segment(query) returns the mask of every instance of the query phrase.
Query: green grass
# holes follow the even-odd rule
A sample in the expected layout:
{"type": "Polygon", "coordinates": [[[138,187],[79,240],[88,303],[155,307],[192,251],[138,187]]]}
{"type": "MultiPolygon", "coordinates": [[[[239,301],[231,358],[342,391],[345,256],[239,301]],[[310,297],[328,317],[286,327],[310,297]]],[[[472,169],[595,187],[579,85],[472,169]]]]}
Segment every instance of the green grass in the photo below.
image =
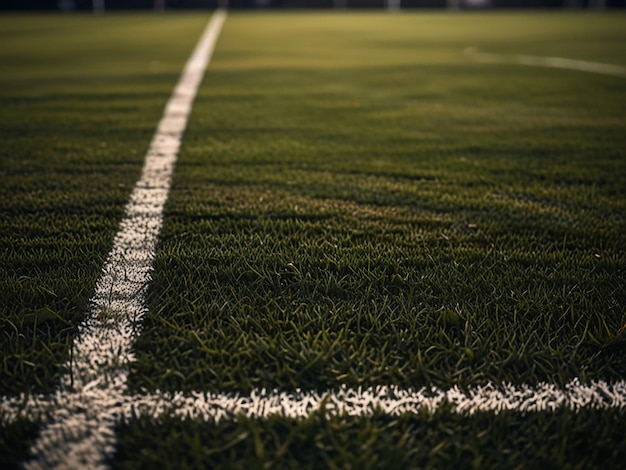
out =
{"type": "Polygon", "coordinates": [[[27,458],[30,444],[37,436],[39,426],[35,423],[30,422],[21,418],[13,423],[0,425],[0,467],[7,470],[20,468],[19,464],[27,458]]]}
{"type": "Polygon", "coordinates": [[[188,128],[169,200],[149,298],[150,312],[136,346],[137,358],[130,380],[133,386],[174,390],[249,391],[255,387],[321,389],[345,385],[453,386],[495,382],[564,384],[573,379],[621,379],[626,373],[624,236],[625,230],[625,82],[621,79],[569,71],[474,64],[463,58],[463,49],[471,44],[495,52],[535,53],[538,40],[545,44],[543,54],[580,58],[578,38],[593,34],[597,57],[618,57],[621,46],[615,40],[622,17],[467,15],[231,15],[188,128]]]}
{"type": "Polygon", "coordinates": [[[47,391],[55,384],[77,325],[83,317],[97,277],[109,250],[131,190],[137,179],[152,135],[182,67],[206,21],[206,16],[174,16],[134,15],[97,18],[78,16],[2,15],[0,19],[0,61],[3,71],[0,77],[0,257],[0,349],[3,355],[0,370],[0,395],[29,391],[47,391]]]}
{"type": "MultiPolygon", "coordinates": [[[[149,142],[180,71],[207,19],[202,15],[155,16],[151,15],[110,16],[105,17],[42,15],[1,15],[0,20],[0,141],[0,351],[0,396],[28,392],[48,392],[57,383],[77,326],[86,314],[87,304],[140,171],[149,142]]],[[[25,458],[30,440],[36,435],[36,424],[20,421],[0,428],[0,468],[12,468],[25,458]]]]}
{"type": "MultiPolygon", "coordinates": [[[[246,392],[258,387],[283,390],[379,385],[465,387],[490,381],[535,384],[542,381],[564,385],[573,378],[618,380],[626,377],[626,152],[626,80],[572,71],[472,63],[462,53],[469,46],[496,53],[548,55],[626,65],[624,15],[522,14],[332,14],[310,13],[230,14],[186,131],[156,259],[144,329],[136,344],[129,382],[131,390],[246,392]]],[[[100,18],[70,16],[0,16],[0,137],[0,350],[0,395],[49,390],[56,383],[69,346],[105,258],[162,109],[207,18],[201,15],[110,15],[100,18]]],[[[113,466],[125,468],[190,467],[505,467],[616,467],[623,459],[624,412],[618,410],[459,416],[444,407],[429,416],[329,418],[318,412],[302,422],[280,418],[214,424],[164,417],[123,422],[113,466]]],[[[0,444],[12,452],[1,465],[17,465],[37,424],[19,421],[0,430],[0,444]]]]}
{"type": "Polygon", "coordinates": [[[190,469],[195,468],[306,468],[413,469],[433,468],[477,469],[492,468],[615,468],[626,456],[622,441],[626,429],[624,412],[602,412],[587,410],[577,413],[567,410],[559,410],[554,413],[536,413],[525,415],[509,412],[496,415],[489,413],[465,417],[441,408],[437,413],[397,417],[375,414],[372,418],[343,416],[329,418],[318,412],[301,421],[276,417],[261,421],[240,417],[238,421],[217,425],[195,421],[182,421],[165,416],[155,422],[143,419],[121,429],[121,441],[113,468],[125,469],[156,468],[190,469]]]}
{"type": "MultiPolygon", "coordinates": [[[[231,15],[196,105],[175,175],[149,298],[150,308],[129,381],[137,389],[247,391],[259,387],[284,390],[387,384],[409,387],[497,382],[566,384],[571,378],[621,380],[626,374],[624,263],[625,81],[575,72],[473,64],[461,56],[467,45],[494,52],[535,53],[624,64],[618,28],[624,17],[388,15],[278,15],[231,15]]],[[[141,420],[122,427],[115,464],[123,469],[144,466],[244,468],[420,468],[613,467],[620,461],[623,412],[572,412],[560,410],[553,414],[482,414],[469,418],[442,411],[430,416],[325,419],[317,414],[302,422],[280,419],[239,421],[218,426],[169,418],[141,420]]]]}

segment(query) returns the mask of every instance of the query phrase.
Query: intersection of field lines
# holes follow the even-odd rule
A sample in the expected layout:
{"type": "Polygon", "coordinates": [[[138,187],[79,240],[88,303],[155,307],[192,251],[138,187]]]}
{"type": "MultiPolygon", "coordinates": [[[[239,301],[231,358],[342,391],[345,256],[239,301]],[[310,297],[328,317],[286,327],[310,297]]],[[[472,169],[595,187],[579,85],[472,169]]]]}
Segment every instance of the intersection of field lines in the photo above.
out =
{"type": "MultiPolygon", "coordinates": [[[[258,389],[323,391],[343,386],[469,387],[490,382],[524,384],[623,379],[626,374],[625,323],[625,85],[622,79],[571,71],[472,63],[462,55],[467,46],[503,53],[527,53],[624,64],[622,15],[569,15],[309,14],[230,14],[186,131],[165,216],[143,328],[136,342],[128,383],[133,392],[171,391],[248,392],[258,389]]],[[[1,51],[10,67],[2,79],[2,240],[2,352],[2,395],[52,389],[109,248],[165,101],[206,17],[114,15],[102,18],[48,17],[15,25],[11,47],[1,51]],[[43,40],[55,47],[36,48],[43,40]]],[[[196,464],[355,465],[481,465],[614,463],[622,459],[623,410],[562,410],[530,416],[510,413],[458,416],[446,409],[417,416],[325,417],[323,411],[302,422],[280,417],[217,424],[163,417],[142,417],[121,426],[115,466],[196,464]]],[[[3,435],[32,436],[37,426],[20,420],[2,430],[3,435]]],[[[10,451],[21,453],[14,437],[3,442],[10,451]]]]}

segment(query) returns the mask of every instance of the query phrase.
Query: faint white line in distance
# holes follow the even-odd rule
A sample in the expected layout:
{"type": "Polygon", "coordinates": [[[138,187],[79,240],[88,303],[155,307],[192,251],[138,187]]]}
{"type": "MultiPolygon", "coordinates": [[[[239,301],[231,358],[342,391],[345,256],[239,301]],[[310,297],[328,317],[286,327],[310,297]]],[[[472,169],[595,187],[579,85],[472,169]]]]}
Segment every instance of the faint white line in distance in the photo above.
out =
{"type": "Polygon", "coordinates": [[[469,47],[464,50],[464,55],[470,59],[480,63],[499,64],[513,64],[540,67],[554,68],[580,71],[613,76],[622,78],[626,78],[626,67],[617,65],[578,60],[556,57],[548,57],[528,55],[508,54],[499,54],[483,52],[474,47],[469,47]]]}

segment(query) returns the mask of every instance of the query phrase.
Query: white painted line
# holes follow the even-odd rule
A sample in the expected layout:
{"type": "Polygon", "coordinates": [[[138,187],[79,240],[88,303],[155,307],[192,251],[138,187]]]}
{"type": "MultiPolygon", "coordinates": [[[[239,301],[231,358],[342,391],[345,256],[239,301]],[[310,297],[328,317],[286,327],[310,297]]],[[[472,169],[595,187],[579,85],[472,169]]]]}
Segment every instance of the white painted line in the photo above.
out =
{"type": "Polygon", "coordinates": [[[115,439],[113,428],[119,417],[119,404],[127,402],[126,391],[127,363],[133,360],[131,346],[140,320],[145,310],[145,293],[150,280],[157,239],[162,223],[162,215],[182,137],[199,86],[226,17],[225,11],[219,9],[212,16],[184,70],[166,107],[147,154],[141,176],[132,194],[111,251],[105,264],[90,302],[90,310],[75,339],[70,360],[65,367],[72,372],[63,378],[59,389],[54,395],[43,400],[53,404],[42,415],[46,423],[30,452],[36,457],[26,464],[26,468],[100,468],[114,449],[115,439]]]}
{"type": "MultiPolygon", "coordinates": [[[[466,392],[457,387],[446,390],[437,388],[407,389],[391,386],[352,389],[345,387],[322,393],[299,391],[294,393],[260,390],[253,391],[250,395],[199,392],[185,393],[160,393],[137,395],[118,394],[113,404],[106,388],[93,387],[71,394],[58,393],[54,396],[24,397],[5,400],[0,406],[2,422],[13,422],[19,415],[36,421],[52,406],[71,412],[83,401],[101,410],[106,410],[105,418],[112,423],[121,422],[123,417],[140,416],[155,418],[167,413],[182,419],[199,419],[213,423],[235,420],[240,413],[250,418],[262,419],[272,416],[282,416],[290,418],[305,418],[313,412],[322,410],[329,416],[345,413],[352,416],[368,416],[378,411],[388,415],[416,414],[425,409],[432,412],[446,403],[452,411],[468,416],[481,412],[498,413],[508,411],[527,413],[565,409],[576,411],[584,409],[626,409],[626,381],[609,382],[597,381],[582,385],[576,378],[562,388],[546,383],[535,385],[488,385],[469,387],[466,392]]],[[[74,418],[74,427],[81,430],[82,423],[74,418]]]]}
{"type": "Polygon", "coordinates": [[[434,410],[446,403],[457,413],[468,415],[478,412],[514,411],[519,412],[553,411],[559,409],[626,409],[626,380],[610,383],[598,381],[584,385],[575,380],[562,389],[545,382],[534,387],[488,384],[463,391],[456,387],[446,390],[436,388],[415,390],[386,386],[354,390],[345,387],[323,393],[304,391],[293,393],[260,390],[246,396],[236,394],[182,393],[129,394],[126,383],[128,362],[133,360],[131,346],[145,308],[145,293],[150,279],[155,248],[162,223],[162,214],[182,137],[197,90],[227,14],[219,9],[213,16],[187,65],[169,102],[150,146],[141,176],[126,208],[126,214],[92,297],[89,315],[80,328],[72,350],[72,359],[66,366],[72,373],[63,378],[61,387],[50,395],[10,397],[0,398],[0,424],[8,424],[20,417],[43,423],[43,429],[32,450],[35,459],[25,464],[25,468],[104,468],[115,447],[114,426],[130,416],[141,415],[156,418],[166,412],[182,418],[197,418],[212,422],[235,419],[239,412],[252,418],[263,418],[274,415],[302,418],[319,409],[331,415],[342,413],[364,417],[378,411],[391,415],[418,413],[421,409],[434,410]]]}
{"type": "Polygon", "coordinates": [[[477,412],[495,412],[508,411],[525,412],[554,411],[560,408],[579,410],[583,408],[601,409],[616,408],[626,408],[626,380],[610,384],[599,380],[583,386],[575,379],[562,390],[553,385],[542,383],[535,387],[507,385],[500,387],[491,384],[470,388],[467,393],[456,387],[446,390],[436,388],[413,390],[391,386],[351,389],[346,387],[323,393],[304,391],[296,393],[256,391],[247,396],[220,394],[192,393],[159,394],[135,398],[134,407],[136,413],[155,418],[167,411],[181,418],[199,418],[205,421],[218,423],[224,420],[234,420],[239,413],[251,418],[265,418],[276,415],[292,418],[305,418],[313,412],[323,410],[330,416],[344,413],[353,416],[368,416],[377,411],[388,415],[417,414],[423,409],[432,412],[444,404],[450,405],[451,409],[460,414],[471,415],[477,412]]]}
{"type": "Polygon", "coordinates": [[[498,54],[482,52],[473,47],[468,47],[464,52],[466,57],[480,63],[503,64],[513,64],[531,66],[574,70],[618,77],[622,78],[626,78],[626,67],[617,65],[585,61],[556,57],[547,57],[527,55],[514,55],[498,54]]]}

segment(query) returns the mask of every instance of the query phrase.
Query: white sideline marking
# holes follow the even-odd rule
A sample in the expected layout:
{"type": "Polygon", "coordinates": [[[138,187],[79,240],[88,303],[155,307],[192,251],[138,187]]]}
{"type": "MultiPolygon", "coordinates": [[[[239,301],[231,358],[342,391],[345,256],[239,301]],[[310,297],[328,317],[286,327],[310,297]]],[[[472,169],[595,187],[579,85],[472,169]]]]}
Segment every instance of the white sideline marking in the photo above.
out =
{"type": "Polygon", "coordinates": [[[92,387],[70,395],[59,392],[52,396],[8,398],[1,405],[1,421],[12,422],[20,416],[35,420],[40,419],[52,407],[63,409],[67,413],[76,409],[77,395],[101,410],[106,410],[106,419],[114,423],[133,416],[144,416],[156,418],[167,413],[185,419],[199,419],[214,423],[235,420],[239,413],[251,418],[266,418],[270,416],[282,416],[290,418],[305,418],[313,412],[322,410],[330,416],[344,413],[353,416],[366,416],[378,411],[389,415],[418,414],[423,408],[431,412],[447,403],[455,413],[470,415],[480,412],[498,412],[509,411],[527,413],[565,409],[578,411],[584,408],[595,409],[626,409],[626,380],[616,382],[594,381],[584,386],[575,378],[562,389],[553,384],[541,383],[534,387],[526,385],[509,385],[497,386],[493,384],[471,387],[466,393],[457,387],[446,390],[437,388],[405,389],[393,386],[384,386],[354,389],[345,387],[323,393],[301,391],[294,393],[260,390],[253,391],[250,395],[196,392],[188,393],[158,393],[141,395],[117,394],[118,401],[113,403],[107,389],[92,387]]]}
{"type": "Polygon", "coordinates": [[[131,345],[140,319],[145,311],[145,293],[151,277],[152,265],[158,235],[161,228],[163,207],[168,196],[172,174],[187,121],[195,97],[226,17],[225,11],[219,10],[214,13],[186,65],[175,89],[167,104],[146,156],[142,173],[126,207],[126,212],[95,288],[86,320],[81,324],[72,348],[71,358],[65,367],[72,372],[63,378],[59,390],[47,400],[54,402],[55,406],[46,410],[45,424],[38,439],[30,450],[35,459],[25,464],[26,468],[47,468],[61,466],[67,468],[102,468],[114,449],[115,441],[114,427],[119,417],[120,404],[127,402],[126,391],[127,363],[132,360],[131,345]]]}
{"type": "Polygon", "coordinates": [[[504,64],[509,63],[521,65],[564,69],[581,71],[618,77],[622,78],[626,77],[626,67],[617,65],[585,61],[556,57],[547,57],[527,55],[512,55],[488,53],[479,51],[477,48],[471,47],[464,50],[465,56],[477,62],[481,63],[504,64]]]}

